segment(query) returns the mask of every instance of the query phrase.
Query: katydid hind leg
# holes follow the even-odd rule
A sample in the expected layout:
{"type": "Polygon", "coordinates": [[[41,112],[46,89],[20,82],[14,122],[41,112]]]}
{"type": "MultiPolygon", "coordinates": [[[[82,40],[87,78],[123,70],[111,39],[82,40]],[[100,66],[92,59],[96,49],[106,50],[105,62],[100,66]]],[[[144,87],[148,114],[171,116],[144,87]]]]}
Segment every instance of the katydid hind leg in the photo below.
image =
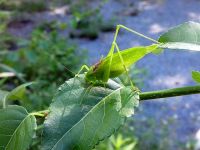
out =
{"type": "Polygon", "coordinates": [[[110,73],[112,61],[115,48],[115,45],[118,34],[120,27],[118,26],[117,25],[116,29],[113,41],[111,45],[111,47],[107,56],[109,56],[109,60],[108,67],[104,68],[105,70],[104,69],[103,81],[106,82],[107,82],[110,76],[110,73]]]}
{"type": "Polygon", "coordinates": [[[159,44],[161,43],[156,40],[143,34],[136,31],[123,25],[119,24],[118,26],[117,24],[118,30],[122,28],[134,34],[144,38],[153,42],[157,44],[159,44]]]}
{"type": "Polygon", "coordinates": [[[115,43],[115,47],[119,56],[121,63],[123,66],[125,71],[130,83],[133,88],[135,87],[132,80],[131,79],[130,74],[129,76],[128,70],[124,62],[124,60],[122,56],[119,48],[117,44],[118,43],[115,43]]]}

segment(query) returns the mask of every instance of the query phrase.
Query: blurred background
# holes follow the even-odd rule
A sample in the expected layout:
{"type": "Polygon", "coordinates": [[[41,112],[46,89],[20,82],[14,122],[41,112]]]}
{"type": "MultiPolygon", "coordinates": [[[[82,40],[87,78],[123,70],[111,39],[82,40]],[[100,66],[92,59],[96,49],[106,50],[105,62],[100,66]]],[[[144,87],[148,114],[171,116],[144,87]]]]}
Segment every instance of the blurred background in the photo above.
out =
{"type": "MultiPolygon", "coordinates": [[[[200,0],[97,0],[0,0],[0,73],[8,73],[0,76],[0,88],[3,90],[10,90],[23,83],[31,81],[39,81],[40,84],[33,86],[24,97],[22,101],[15,101],[14,103],[19,104],[25,107],[30,111],[42,110],[48,107],[58,86],[71,77],[78,71],[83,64],[91,65],[107,54],[112,42],[115,30],[116,24],[122,24],[146,35],[156,39],[169,28],[187,21],[193,21],[200,22],[200,0]]],[[[141,102],[140,106],[133,117],[128,119],[125,126],[121,128],[118,132],[95,148],[97,150],[196,150],[200,149],[200,95],[186,96],[141,102]]],[[[131,68],[130,74],[134,82],[139,86],[142,91],[147,91],[178,87],[194,84],[191,77],[191,70],[200,70],[200,53],[184,51],[185,52],[165,50],[161,55],[148,55],[131,68]]],[[[117,41],[121,49],[129,48],[134,46],[151,44],[151,42],[121,29],[117,41]]],[[[31,149],[39,149],[38,143],[32,145],[31,149]]]]}

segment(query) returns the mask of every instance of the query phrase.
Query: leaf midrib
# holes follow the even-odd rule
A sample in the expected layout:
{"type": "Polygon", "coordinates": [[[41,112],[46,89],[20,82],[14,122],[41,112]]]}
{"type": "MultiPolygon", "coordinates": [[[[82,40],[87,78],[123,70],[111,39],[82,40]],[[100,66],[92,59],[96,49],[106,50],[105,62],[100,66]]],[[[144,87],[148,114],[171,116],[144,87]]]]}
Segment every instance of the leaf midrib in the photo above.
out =
{"type": "Polygon", "coordinates": [[[30,116],[32,115],[30,114],[28,114],[22,121],[16,129],[12,135],[10,139],[5,148],[6,150],[8,146],[12,140],[14,135],[15,135],[18,130],[24,121],[30,116]]]}

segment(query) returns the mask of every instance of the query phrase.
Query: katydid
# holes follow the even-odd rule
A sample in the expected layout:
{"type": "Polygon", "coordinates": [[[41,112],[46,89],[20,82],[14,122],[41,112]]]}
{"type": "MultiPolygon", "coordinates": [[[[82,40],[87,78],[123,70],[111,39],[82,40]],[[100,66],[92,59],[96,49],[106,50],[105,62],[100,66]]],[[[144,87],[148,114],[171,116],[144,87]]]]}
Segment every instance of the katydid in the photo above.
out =
{"type": "MultiPolygon", "coordinates": [[[[87,70],[85,77],[86,81],[96,84],[104,84],[109,80],[107,79],[112,78],[116,77],[125,72],[126,72],[128,76],[128,69],[126,69],[139,60],[147,54],[152,52],[156,50],[158,47],[159,42],[142,34],[135,31],[122,25],[117,25],[115,35],[109,52],[107,56],[99,61],[99,62],[92,66],[90,68],[85,65],[82,66],[81,69],[78,74],[84,69],[88,69],[87,70]],[[127,30],[133,33],[152,41],[157,44],[155,44],[144,47],[134,47],[130,48],[120,51],[120,50],[116,42],[117,36],[120,28],[126,29],[127,30]],[[116,48],[117,52],[115,54],[114,52],[116,48]]],[[[131,85],[132,83],[130,79],[131,85]]]]}

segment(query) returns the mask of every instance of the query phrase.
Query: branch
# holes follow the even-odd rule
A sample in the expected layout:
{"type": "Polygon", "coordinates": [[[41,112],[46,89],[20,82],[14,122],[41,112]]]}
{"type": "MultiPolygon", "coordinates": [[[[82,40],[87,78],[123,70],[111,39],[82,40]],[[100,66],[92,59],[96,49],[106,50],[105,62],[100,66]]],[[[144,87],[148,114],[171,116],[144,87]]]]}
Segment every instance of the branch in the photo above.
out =
{"type": "Polygon", "coordinates": [[[189,86],[178,88],[169,89],[163,90],[153,91],[140,93],[140,100],[148,100],[153,99],[164,98],[171,97],[180,96],[187,95],[196,94],[200,94],[200,85],[196,86],[189,86]]]}

